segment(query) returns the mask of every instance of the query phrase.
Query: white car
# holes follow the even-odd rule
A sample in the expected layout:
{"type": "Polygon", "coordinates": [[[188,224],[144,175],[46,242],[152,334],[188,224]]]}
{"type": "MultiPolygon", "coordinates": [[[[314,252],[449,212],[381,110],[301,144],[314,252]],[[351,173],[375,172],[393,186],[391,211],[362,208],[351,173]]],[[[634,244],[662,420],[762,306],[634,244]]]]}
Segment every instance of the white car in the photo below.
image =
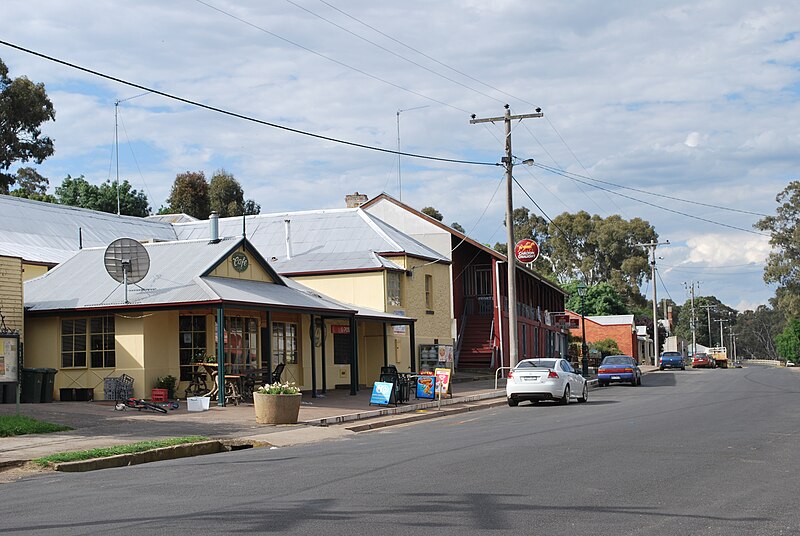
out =
{"type": "Polygon", "coordinates": [[[520,361],[515,368],[509,372],[506,385],[507,401],[509,406],[517,406],[521,400],[529,400],[535,404],[542,400],[556,400],[563,404],[568,404],[573,398],[580,402],[586,402],[588,398],[588,389],[587,380],[575,371],[567,360],[559,358],[537,358],[520,361]]]}

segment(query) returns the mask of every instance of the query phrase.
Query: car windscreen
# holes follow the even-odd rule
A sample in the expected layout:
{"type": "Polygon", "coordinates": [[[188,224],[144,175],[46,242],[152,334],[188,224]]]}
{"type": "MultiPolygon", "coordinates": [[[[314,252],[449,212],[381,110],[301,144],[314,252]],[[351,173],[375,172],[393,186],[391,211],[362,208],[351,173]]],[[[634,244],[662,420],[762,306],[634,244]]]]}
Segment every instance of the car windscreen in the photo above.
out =
{"type": "Polygon", "coordinates": [[[554,368],[556,363],[556,359],[537,359],[535,360],[526,360],[521,362],[516,366],[519,368],[531,368],[535,367],[546,368],[554,368]]]}
{"type": "Polygon", "coordinates": [[[602,361],[601,365],[619,365],[624,364],[626,365],[631,363],[631,358],[624,356],[608,356],[602,361]]]}

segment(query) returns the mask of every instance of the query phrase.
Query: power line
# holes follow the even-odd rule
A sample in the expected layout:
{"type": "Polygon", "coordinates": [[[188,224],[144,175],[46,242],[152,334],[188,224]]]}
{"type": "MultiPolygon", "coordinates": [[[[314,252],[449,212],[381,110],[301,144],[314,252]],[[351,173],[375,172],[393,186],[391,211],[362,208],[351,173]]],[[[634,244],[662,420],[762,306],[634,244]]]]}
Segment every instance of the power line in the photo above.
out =
{"type": "Polygon", "coordinates": [[[469,113],[468,111],[440,100],[434,98],[415,91],[372,74],[353,66],[316,51],[301,44],[279,35],[273,32],[230,13],[224,10],[202,0],[196,0],[194,1],[231,18],[278,39],[324,59],[385,84],[442,105],[465,113],[469,113]]]}
{"type": "Polygon", "coordinates": [[[572,241],[568,234],[561,229],[528,193],[525,189],[515,177],[513,177],[513,180],[528,198],[545,217],[556,229],[558,229],[567,241],[568,243],[572,241]]]}
{"type": "Polygon", "coordinates": [[[349,146],[388,154],[405,156],[419,159],[469,165],[494,166],[502,166],[502,163],[481,162],[447,158],[403,152],[330,137],[262,120],[174,95],[87,68],[5,41],[0,40],[0,44],[89,74],[125,85],[154,93],[163,97],[193,106],[250,122],[322,140],[349,146]]]}
{"type": "Polygon", "coordinates": [[[656,273],[658,277],[661,282],[662,286],[667,294],[670,300],[674,303],[675,303],[668,290],[667,287],[662,278],[659,270],[655,269],[656,273]]]}
{"type": "Polygon", "coordinates": [[[767,214],[710,204],[692,200],[685,199],[626,186],[590,177],[559,169],[553,168],[537,162],[536,166],[558,174],[565,174],[574,176],[623,189],[637,192],[681,202],[717,209],[746,214],[767,217],[767,214]]]}
{"type": "Polygon", "coordinates": [[[681,215],[690,218],[720,226],[737,230],[761,236],[769,236],[768,234],[755,231],[720,222],[661,206],[654,203],[630,196],[587,182],[577,178],[573,174],[535,163],[533,165],[550,172],[580,183],[588,185],[600,190],[606,191],[613,194],[669,212],[681,215]]]}

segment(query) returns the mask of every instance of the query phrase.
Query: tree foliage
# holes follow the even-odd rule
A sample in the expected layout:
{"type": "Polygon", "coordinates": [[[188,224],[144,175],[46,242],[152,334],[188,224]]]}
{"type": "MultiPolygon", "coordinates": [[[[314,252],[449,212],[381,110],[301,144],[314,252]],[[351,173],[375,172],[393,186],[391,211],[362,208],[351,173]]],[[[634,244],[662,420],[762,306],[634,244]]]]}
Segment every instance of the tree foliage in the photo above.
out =
{"type": "Polygon", "coordinates": [[[260,213],[260,206],[252,200],[245,201],[242,187],[232,174],[220,169],[212,175],[209,187],[209,197],[211,210],[217,212],[220,217],[226,217],[256,214],[260,213]]]}
{"type": "MultiPolygon", "coordinates": [[[[716,320],[723,320],[723,331],[725,332],[732,326],[736,324],[737,318],[737,311],[723,303],[714,296],[697,296],[695,300],[695,339],[698,344],[709,347],[720,346],[720,323],[716,320]],[[711,331],[709,340],[709,315],[711,320],[711,331]],[[701,306],[713,306],[708,310],[701,306]]],[[[680,310],[674,329],[675,334],[687,341],[692,341],[691,317],[692,313],[691,300],[687,300],[680,310]]],[[[675,309],[673,309],[673,319],[675,319],[675,309]]],[[[727,346],[724,340],[722,346],[727,346]]]]}
{"type": "Polygon", "coordinates": [[[54,153],[53,142],[48,136],[42,136],[41,125],[47,121],[55,119],[55,111],[42,83],[35,84],[24,76],[12,80],[8,75],[8,68],[0,58],[0,193],[8,194],[16,179],[8,171],[13,163],[33,161],[39,164],[54,153]]]}
{"type": "MultiPolygon", "coordinates": [[[[626,306],[617,292],[610,284],[603,282],[587,288],[586,296],[583,298],[584,310],[584,315],[589,316],[626,314],[628,311],[626,306]]],[[[572,282],[562,286],[569,294],[569,298],[566,303],[566,308],[574,312],[581,313],[581,299],[577,291],[577,282],[572,282]]]]}
{"type": "Polygon", "coordinates": [[[781,358],[796,363],[800,362],[800,318],[793,318],[775,340],[777,351],[781,358]]]}
{"type": "Polygon", "coordinates": [[[17,197],[30,199],[44,202],[57,203],[56,198],[52,195],[48,194],[49,180],[30,167],[22,167],[17,169],[15,180],[15,188],[10,191],[10,195],[17,197]]]}
{"type": "Polygon", "coordinates": [[[463,234],[465,234],[465,229],[457,222],[453,222],[450,227],[459,232],[463,234]]]}
{"type": "Polygon", "coordinates": [[[421,212],[427,215],[432,218],[437,220],[441,222],[443,220],[443,216],[438,210],[431,206],[421,208],[421,212]]]}
{"type": "MultiPolygon", "coordinates": [[[[56,201],[61,204],[73,206],[115,214],[117,213],[117,185],[109,180],[99,185],[90,184],[83,176],[72,178],[69,174],[55,190],[56,201]]],[[[119,200],[120,214],[133,216],[144,217],[150,214],[149,203],[145,194],[134,189],[126,179],[119,184],[119,200]]]]}
{"type": "Polygon", "coordinates": [[[775,216],[767,216],[755,224],[756,228],[771,233],[770,244],[773,250],[768,257],[764,275],[765,282],[779,284],[776,291],[775,304],[780,309],[788,316],[800,316],[800,228],[797,224],[800,220],[800,181],[794,180],[789,183],[787,187],[776,196],[776,200],[779,204],[775,216]]]}
{"type": "Polygon", "coordinates": [[[781,311],[763,305],[752,311],[744,311],[738,315],[736,324],[737,342],[737,355],[753,359],[778,359],[779,355],[774,341],[784,328],[787,322],[781,311]]]}
{"type": "Polygon", "coordinates": [[[618,346],[617,342],[614,339],[608,338],[601,340],[597,341],[588,344],[589,348],[599,351],[603,357],[610,355],[618,355],[622,353],[618,346]]]}
{"type": "Polygon", "coordinates": [[[173,213],[184,213],[198,219],[207,219],[211,211],[209,195],[209,186],[204,174],[202,171],[195,172],[187,171],[177,175],[172,187],[170,194],[167,200],[168,206],[167,211],[173,213]]]}

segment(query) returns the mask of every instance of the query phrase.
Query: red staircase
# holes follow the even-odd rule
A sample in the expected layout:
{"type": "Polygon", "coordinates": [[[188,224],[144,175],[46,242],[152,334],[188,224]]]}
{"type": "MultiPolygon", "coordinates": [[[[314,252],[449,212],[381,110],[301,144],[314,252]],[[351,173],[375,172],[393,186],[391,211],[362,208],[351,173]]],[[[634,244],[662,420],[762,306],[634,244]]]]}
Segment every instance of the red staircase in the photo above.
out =
{"type": "Polygon", "coordinates": [[[492,340],[491,335],[492,321],[492,317],[488,315],[470,315],[465,318],[466,325],[463,331],[463,338],[461,342],[461,346],[458,363],[458,369],[490,369],[492,357],[492,340]]]}

